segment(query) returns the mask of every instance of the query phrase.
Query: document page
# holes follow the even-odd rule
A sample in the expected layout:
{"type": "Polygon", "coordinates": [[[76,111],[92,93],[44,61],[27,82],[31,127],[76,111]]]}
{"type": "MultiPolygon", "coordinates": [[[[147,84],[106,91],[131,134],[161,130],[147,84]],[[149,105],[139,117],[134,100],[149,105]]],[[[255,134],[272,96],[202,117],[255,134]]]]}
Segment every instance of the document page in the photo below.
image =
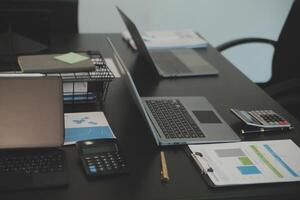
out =
{"type": "Polygon", "coordinates": [[[251,184],[281,182],[300,181],[300,148],[291,140],[274,140],[270,141],[246,142],[216,144],[194,145],[189,145],[190,150],[195,154],[193,156],[200,166],[207,174],[212,181],[217,186],[228,185],[251,184]],[[198,152],[198,156],[194,153],[198,152]],[[214,170],[207,170],[211,168],[214,170]]]}
{"type": "Polygon", "coordinates": [[[114,138],[116,138],[115,137],[103,112],[81,112],[77,113],[66,113],[64,114],[65,122],[65,141],[64,145],[67,145],[74,144],[78,141],[95,139],[114,138]]]}

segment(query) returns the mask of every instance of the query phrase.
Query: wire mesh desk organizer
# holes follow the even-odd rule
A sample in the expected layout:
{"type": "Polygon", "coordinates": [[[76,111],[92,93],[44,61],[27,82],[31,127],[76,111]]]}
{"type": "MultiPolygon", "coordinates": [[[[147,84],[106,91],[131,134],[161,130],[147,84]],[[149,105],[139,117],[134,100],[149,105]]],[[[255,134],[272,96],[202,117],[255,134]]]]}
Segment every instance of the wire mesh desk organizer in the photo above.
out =
{"type": "Polygon", "coordinates": [[[64,85],[64,101],[66,104],[89,103],[95,103],[97,102],[101,104],[104,102],[108,89],[110,83],[115,77],[111,70],[108,67],[102,55],[99,51],[87,51],[87,53],[90,57],[95,66],[95,70],[87,72],[78,72],[53,74],[49,73],[45,74],[47,76],[59,76],[63,79],[64,85]],[[87,89],[85,90],[75,90],[79,87],[87,89]]]}
{"type": "Polygon", "coordinates": [[[90,51],[82,52],[75,52],[78,53],[85,53],[91,60],[95,67],[92,71],[78,71],[74,72],[54,73],[42,73],[38,72],[34,73],[24,73],[21,71],[11,71],[1,72],[1,77],[22,76],[58,76],[62,78],[64,87],[64,104],[75,104],[98,103],[103,104],[109,87],[110,82],[115,78],[114,74],[112,72],[108,67],[102,55],[99,51],[90,51]]]}

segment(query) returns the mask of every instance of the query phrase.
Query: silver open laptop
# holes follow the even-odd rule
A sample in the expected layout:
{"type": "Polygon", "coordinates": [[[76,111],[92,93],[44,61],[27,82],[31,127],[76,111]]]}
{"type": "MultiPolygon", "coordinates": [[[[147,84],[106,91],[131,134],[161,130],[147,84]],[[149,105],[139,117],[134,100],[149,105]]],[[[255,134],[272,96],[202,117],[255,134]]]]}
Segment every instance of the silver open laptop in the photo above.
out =
{"type": "Polygon", "coordinates": [[[139,52],[143,56],[153,63],[156,68],[159,74],[163,77],[180,77],[193,76],[214,75],[218,75],[218,70],[209,63],[194,50],[186,48],[172,49],[164,49],[148,50],[137,28],[133,22],[129,19],[121,9],[117,7],[117,9],[131,36],[134,41],[139,52]]]}
{"type": "Polygon", "coordinates": [[[140,96],[134,83],[130,73],[127,69],[122,59],[119,55],[111,41],[107,39],[112,48],[119,66],[120,66],[125,75],[125,80],[139,109],[148,123],[158,145],[173,145],[188,144],[205,143],[228,142],[240,141],[240,139],[230,127],[226,123],[205,97],[199,97],[195,96],[189,97],[140,97],[140,96]]]}

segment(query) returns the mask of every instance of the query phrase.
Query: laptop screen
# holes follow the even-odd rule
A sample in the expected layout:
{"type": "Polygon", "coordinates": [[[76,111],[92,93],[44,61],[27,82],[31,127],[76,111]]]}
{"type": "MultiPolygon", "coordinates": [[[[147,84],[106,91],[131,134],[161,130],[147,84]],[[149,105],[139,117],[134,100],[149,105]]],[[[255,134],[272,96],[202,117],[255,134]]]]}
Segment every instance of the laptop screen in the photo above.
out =
{"type": "Polygon", "coordinates": [[[148,121],[148,124],[152,132],[155,133],[156,131],[155,127],[153,126],[149,117],[146,111],[141,98],[135,85],[131,75],[126,66],[123,60],[120,56],[110,39],[108,37],[108,42],[112,49],[118,65],[123,72],[125,76],[125,80],[128,87],[133,97],[135,102],[147,121],[148,121]]]}
{"type": "Polygon", "coordinates": [[[0,130],[0,148],[24,148],[47,147],[58,147],[62,145],[64,140],[64,123],[63,108],[62,85],[62,80],[57,77],[21,77],[16,78],[0,78],[0,108],[1,112],[0,119],[1,123],[0,130]]]}
{"type": "Polygon", "coordinates": [[[128,30],[131,36],[134,41],[137,48],[140,53],[147,58],[152,62],[153,62],[145,44],[136,26],[135,25],[123,11],[118,7],[116,7],[120,15],[128,30]]]}

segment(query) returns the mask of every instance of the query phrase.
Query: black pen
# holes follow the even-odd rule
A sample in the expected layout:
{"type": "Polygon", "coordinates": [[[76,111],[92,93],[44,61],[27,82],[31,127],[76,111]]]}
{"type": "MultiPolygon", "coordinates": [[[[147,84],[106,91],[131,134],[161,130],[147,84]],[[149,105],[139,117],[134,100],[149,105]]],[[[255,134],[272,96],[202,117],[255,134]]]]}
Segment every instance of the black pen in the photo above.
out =
{"type": "Polygon", "coordinates": [[[295,128],[291,127],[282,127],[280,128],[266,128],[250,129],[241,129],[241,133],[243,134],[254,133],[258,133],[273,132],[280,132],[289,131],[295,128]]]}

